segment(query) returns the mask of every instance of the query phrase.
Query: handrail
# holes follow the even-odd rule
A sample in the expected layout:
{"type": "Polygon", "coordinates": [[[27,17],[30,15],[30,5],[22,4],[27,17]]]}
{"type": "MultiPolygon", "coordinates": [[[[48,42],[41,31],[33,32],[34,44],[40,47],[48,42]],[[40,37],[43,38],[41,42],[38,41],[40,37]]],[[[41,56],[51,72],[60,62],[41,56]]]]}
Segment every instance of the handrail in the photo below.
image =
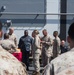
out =
{"type": "Polygon", "coordinates": [[[31,13],[19,12],[0,12],[0,14],[7,15],[74,15],[74,13],[31,13]]]}

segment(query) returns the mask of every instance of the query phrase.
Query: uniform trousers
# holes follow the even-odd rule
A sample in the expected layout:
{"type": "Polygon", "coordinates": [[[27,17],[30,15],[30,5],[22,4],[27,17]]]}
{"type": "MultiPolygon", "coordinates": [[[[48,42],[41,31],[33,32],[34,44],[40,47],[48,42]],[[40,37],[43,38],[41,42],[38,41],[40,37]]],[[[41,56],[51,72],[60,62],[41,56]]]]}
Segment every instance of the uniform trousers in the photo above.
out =
{"type": "Polygon", "coordinates": [[[50,51],[46,52],[45,49],[43,49],[42,52],[41,56],[42,58],[42,63],[44,68],[48,63],[49,65],[50,60],[51,62],[51,58],[52,56],[51,51],[49,52],[50,51]]]}
{"type": "Polygon", "coordinates": [[[39,53],[34,53],[33,56],[33,63],[35,71],[38,72],[40,71],[40,64],[39,59],[41,54],[39,53]]]}

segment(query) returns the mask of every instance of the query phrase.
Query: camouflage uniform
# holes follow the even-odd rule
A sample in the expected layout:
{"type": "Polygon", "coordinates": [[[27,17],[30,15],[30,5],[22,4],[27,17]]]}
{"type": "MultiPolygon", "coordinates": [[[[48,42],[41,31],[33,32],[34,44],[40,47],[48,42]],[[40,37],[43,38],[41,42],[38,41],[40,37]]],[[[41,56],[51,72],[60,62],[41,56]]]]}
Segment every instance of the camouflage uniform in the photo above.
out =
{"type": "Polygon", "coordinates": [[[23,65],[19,62],[21,61],[19,61],[11,54],[4,49],[0,46],[0,75],[28,75],[28,74],[25,67],[23,67],[23,65]]]}
{"type": "Polygon", "coordinates": [[[59,37],[57,37],[54,39],[53,46],[53,58],[57,57],[61,52],[60,45],[61,42],[59,37]]]}
{"type": "Polygon", "coordinates": [[[13,33],[11,36],[9,33],[9,39],[13,41],[16,47],[18,46],[16,35],[13,33]]]}
{"type": "Polygon", "coordinates": [[[40,45],[40,39],[38,35],[34,38],[33,47],[33,63],[34,61],[33,65],[34,63],[34,68],[36,72],[39,72],[40,70],[40,66],[39,59],[41,54],[40,45]]]}
{"type": "Polygon", "coordinates": [[[52,54],[52,45],[53,41],[51,37],[47,35],[47,36],[42,37],[42,39],[41,40],[46,42],[42,44],[42,58],[43,66],[46,66],[50,61],[52,54]]]}
{"type": "Polygon", "coordinates": [[[49,64],[46,66],[42,75],[52,75],[51,72],[51,71],[54,72],[54,75],[67,75],[69,74],[67,73],[71,73],[69,75],[72,75],[74,74],[74,48],[72,48],[71,51],[69,51],[60,55],[51,61],[50,64],[49,64]],[[53,67],[51,69],[51,67],[53,63],[53,67]],[[63,73],[64,73],[65,74],[63,74],[63,73]]]}
{"type": "Polygon", "coordinates": [[[12,40],[6,39],[5,40],[1,40],[0,43],[0,44],[3,48],[11,53],[15,52],[16,51],[16,47],[14,43],[15,42],[10,41],[12,40]]]}

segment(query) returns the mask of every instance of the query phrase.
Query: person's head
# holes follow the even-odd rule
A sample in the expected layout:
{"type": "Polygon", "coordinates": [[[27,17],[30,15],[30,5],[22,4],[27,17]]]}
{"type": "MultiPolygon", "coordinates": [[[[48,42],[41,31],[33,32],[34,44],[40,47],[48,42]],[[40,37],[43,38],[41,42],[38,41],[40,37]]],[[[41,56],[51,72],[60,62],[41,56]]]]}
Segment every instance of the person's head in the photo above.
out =
{"type": "Polygon", "coordinates": [[[71,48],[73,48],[74,46],[74,23],[72,23],[69,28],[68,33],[68,35],[67,40],[71,48]]]}
{"type": "Polygon", "coordinates": [[[44,36],[47,36],[47,30],[45,28],[42,32],[44,36]]]}
{"type": "Polygon", "coordinates": [[[28,36],[28,30],[25,30],[24,33],[25,36],[28,36]]]}
{"type": "Polygon", "coordinates": [[[34,30],[33,33],[33,37],[34,37],[39,34],[39,31],[38,30],[34,30]]]}
{"type": "Polygon", "coordinates": [[[63,39],[61,42],[62,47],[63,46],[65,45],[65,41],[63,39]]]}
{"type": "Polygon", "coordinates": [[[58,35],[58,31],[54,31],[53,34],[54,37],[57,37],[58,35]]]}
{"type": "Polygon", "coordinates": [[[9,34],[8,33],[4,33],[4,39],[9,39],[9,34]]]}
{"type": "Polygon", "coordinates": [[[11,36],[14,31],[14,28],[12,27],[10,28],[9,29],[9,33],[11,36]]]}

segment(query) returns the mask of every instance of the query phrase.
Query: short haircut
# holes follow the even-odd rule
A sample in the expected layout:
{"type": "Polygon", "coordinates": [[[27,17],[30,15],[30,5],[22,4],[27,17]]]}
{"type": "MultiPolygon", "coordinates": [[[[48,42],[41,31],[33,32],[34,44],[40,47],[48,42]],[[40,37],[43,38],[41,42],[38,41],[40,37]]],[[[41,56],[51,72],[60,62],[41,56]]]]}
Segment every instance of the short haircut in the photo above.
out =
{"type": "Polygon", "coordinates": [[[47,30],[45,29],[42,30],[47,32],[47,30]]]}
{"type": "Polygon", "coordinates": [[[72,23],[69,28],[68,33],[69,37],[74,40],[74,23],[72,23]]]}
{"type": "Polygon", "coordinates": [[[9,38],[9,34],[7,33],[4,34],[4,39],[8,39],[9,38]]]}
{"type": "Polygon", "coordinates": [[[53,33],[57,35],[58,35],[58,31],[54,31],[53,33]]]}
{"type": "Polygon", "coordinates": [[[9,30],[14,30],[14,28],[12,27],[10,27],[9,30]]]}
{"type": "Polygon", "coordinates": [[[24,32],[28,32],[28,30],[24,30],[24,32]]]}

